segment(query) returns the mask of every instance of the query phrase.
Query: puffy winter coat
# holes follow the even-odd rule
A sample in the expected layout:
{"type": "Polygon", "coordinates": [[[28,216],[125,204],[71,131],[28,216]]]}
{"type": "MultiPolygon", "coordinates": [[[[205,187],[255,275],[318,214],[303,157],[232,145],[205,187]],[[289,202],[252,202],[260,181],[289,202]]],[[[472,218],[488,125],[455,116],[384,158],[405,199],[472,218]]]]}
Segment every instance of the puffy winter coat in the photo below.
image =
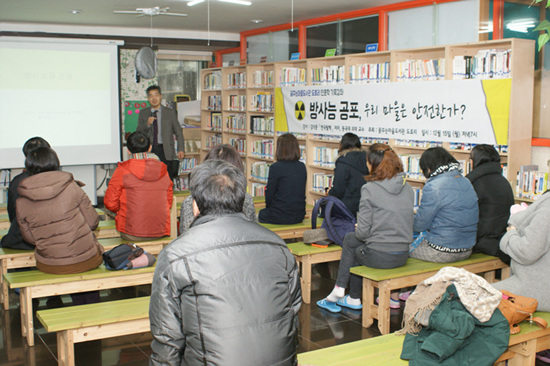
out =
{"type": "Polygon", "coordinates": [[[172,182],[168,174],[166,165],[154,159],[132,159],[119,163],[110,181],[104,199],[104,204],[107,209],[116,213],[116,227],[118,231],[138,237],[161,237],[170,235],[170,210],[173,199],[173,193],[172,182]]]}
{"type": "Polygon", "coordinates": [[[352,214],[356,215],[359,209],[359,204],[361,197],[361,188],[366,182],[364,178],[368,173],[368,169],[366,163],[366,152],[359,149],[351,149],[341,152],[335,164],[333,185],[328,194],[340,199],[352,214]]]}
{"type": "Polygon", "coordinates": [[[499,246],[500,239],[506,232],[507,223],[510,216],[510,208],[514,203],[514,196],[510,184],[502,174],[502,169],[499,163],[495,162],[489,162],[478,166],[474,169],[466,176],[471,182],[478,197],[479,215],[479,221],[477,231],[477,240],[473,251],[480,252],[494,256],[499,256],[509,264],[510,258],[500,253],[499,246]]]}
{"type": "Polygon", "coordinates": [[[242,213],[227,215],[198,217],[188,231],[162,250],[159,255],[153,281],[149,314],[153,339],[152,346],[151,365],[236,365],[243,366],[296,365],[298,313],[301,303],[300,281],[296,262],[283,241],[277,235],[257,224],[247,221],[242,213]]]}
{"type": "Polygon", "coordinates": [[[102,262],[103,247],[99,244],[92,231],[99,224],[99,217],[86,194],[80,187],[81,183],[74,180],[72,174],[60,171],[52,171],[37,174],[24,179],[18,187],[19,197],[16,204],[17,220],[24,240],[36,246],[35,255],[38,269],[44,272],[61,274],[68,273],[78,273],[90,270],[99,266],[102,262]]]}

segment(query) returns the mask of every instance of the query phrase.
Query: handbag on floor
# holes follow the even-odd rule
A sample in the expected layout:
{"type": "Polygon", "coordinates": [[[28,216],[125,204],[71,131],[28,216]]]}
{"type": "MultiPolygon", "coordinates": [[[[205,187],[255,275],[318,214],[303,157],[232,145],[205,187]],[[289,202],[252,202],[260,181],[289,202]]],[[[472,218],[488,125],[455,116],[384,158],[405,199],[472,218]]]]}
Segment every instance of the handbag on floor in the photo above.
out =
{"type": "Polygon", "coordinates": [[[120,270],[125,268],[132,260],[137,258],[144,254],[144,250],[134,244],[120,244],[112,249],[103,253],[103,257],[106,268],[110,270],[120,270]]]}
{"type": "Polygon", "coordinates": [[[535,299],[517,295],[505,290],[501,290],[503,297],[498,307],[499,309],[508,321],[510,325],[510,334],[518,334],[520,331],[519,323],[527,319],[543,328],[547,328],[547,323],[543,318],[533,317],[533,314],[536,310],[539,302],[535,299]]]}

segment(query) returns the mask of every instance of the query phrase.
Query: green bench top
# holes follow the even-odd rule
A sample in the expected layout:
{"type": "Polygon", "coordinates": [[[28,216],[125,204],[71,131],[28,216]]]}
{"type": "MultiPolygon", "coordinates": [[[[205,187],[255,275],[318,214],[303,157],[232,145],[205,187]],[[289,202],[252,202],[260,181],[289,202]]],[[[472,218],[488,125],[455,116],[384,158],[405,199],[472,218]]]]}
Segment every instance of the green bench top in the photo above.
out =
{"type": "Polygon", "coordinates": [[[96,230],[104,230],[116,228],[116,225],[115,220],[104,220],[99,222],[98,227],[96,230]]]}
{"type": "Polygon", "coordinates": [[[0,214],[0,222],[9,222],[9,217],[8,213],[4,213],[6,214],[0,214]]]}
{"type": "Polygon", "coordinates": [[[256,203],[265,203],[265,196],[253,196],[253,202],[256,203]]]}
{"type": "Polygon", "coordinates": [[[75,274],[65,274],[61,275],[57,274],[49,274],[36,270],[21,272],[4,273],[4,279],[12,289],[42,285],[48,285],[53,284],[105,278],[107,279],[117,277],[154,272],[156,264],[154,266],[129,270],[123,270],[113,271],[107,270],[103,264],[96,268],[86,272],[75,274]]]}
{"type": "Polygon", "coordinates": [[[339,245],[333,244],[330,245],[326,248],[313,247],[313,246],[306,244],[302,242],[297,242],[293,243],[286,244],[292,254],[297,256],[301,256],[320,253],[332,252],[336,251],[340,251],[343,249],[339,245]]]}
{"type": "Polygon", "coordinates": [[[436,271],[447,266],[454,266],[458,267],[469,264],[481,263],[490,260],[494,260],[499,258],[480,253],[475,253],[465,260],[449,263],[436,263],[424,261],[412,258],[408,258],[406,265],[398,268],[388,269],[377,269],[363,266],[353,267],[350,270],[351,273],[376,281],[388,280],[389,279],[404,277],[421,273],[436,271]]]}
{"type": "Polygon", "coordinates": [[[7,234],[9,230],[10,229],[4,229],[0,230],[0,238],[7,234]]]}
{"type": "MultiPolygon", "coordinates": [[[[262,226],[274,232],[283,231],[293,229],[311,229],[311,219],[306,219],[302,222],[297,224],[287,225],[268,224],[264,223],[260,223],[262,226]]],[[[317,220],[317,226],[320,227],[322,220],[323,219],[319,218],[317,220]]]]}
{"type": "Polygon", "coordinates": [[[148,318],[150,297],[134,298],[100,303],[43,310],[37,311],[37,317],[48,332],[53,332],[65,330],[120,322],[125,321],[148,318]]]}
{"type": "Polygon", "coordinates": [[[190,191],[188,190],[183,190],[179,191],[173,191],[173,195],[179,197],[186,197],[190,195],[190,191]]]}

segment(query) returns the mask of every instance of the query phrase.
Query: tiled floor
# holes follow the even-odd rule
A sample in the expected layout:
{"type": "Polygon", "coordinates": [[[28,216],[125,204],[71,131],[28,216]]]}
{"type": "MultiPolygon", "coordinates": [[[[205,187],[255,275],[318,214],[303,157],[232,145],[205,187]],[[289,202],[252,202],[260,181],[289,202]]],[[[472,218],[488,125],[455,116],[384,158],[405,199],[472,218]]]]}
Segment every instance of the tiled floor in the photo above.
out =
{"type": "MultiPolygon", "coordinates": [[[[317,307],[314,302],[324,297],[330,292],[334,284],[330,274],[336,272],[335,263],[332,267],[320,265],[314,269],[312,304],[303,304],[300,313],[299,352],[304,352],[371,337],[379,335],[376,320],[373,326],[364,330],[361,325],[361,312],[345,309],[339,314],[333,314],[317,307]]],[[[22,341],[19,315],[18,298],[16,294],[12,292],[9,311],[1,311],[2,332],[0,338],[1,345],[0,352],[0,365],[6,366],[10,365],[41,366],[57,365],[56,354],[56,334],[46,332],[35,318],[35,347],[29,347],[22,341]]],[[[148,333],[139,335],[113,338],[105,340],[88,342],[76,345],[75,349],[76,365],[89,366],[129,365],[128,366],[148,365],[148,358],[151,351],[150,345],[151,337],[148,333]]],[[[402,315],[401,310],[396,310],[392,316],[391,331],[399,329],[402,315]]],[[[117,299],[129,295],[119,290],[111,293],[102,293],[102,300],[117,299]]],[[[43,298],[38,308],[46,308],[46,302],[43,298]]],[[[71,301],[69,296],[63,298],[65,304],[70,305],[71,301]]],[[[146,294],[149,289],[141,287],[139,293],[146,294]]]]}

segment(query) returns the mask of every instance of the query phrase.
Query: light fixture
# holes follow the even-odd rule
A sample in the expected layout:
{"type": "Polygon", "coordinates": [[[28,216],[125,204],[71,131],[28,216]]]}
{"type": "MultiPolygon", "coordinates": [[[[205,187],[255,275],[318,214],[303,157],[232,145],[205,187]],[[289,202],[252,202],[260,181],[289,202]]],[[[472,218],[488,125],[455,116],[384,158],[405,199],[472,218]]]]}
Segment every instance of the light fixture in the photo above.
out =
{"type": "Polygon", "coordinates": [[[188,6],[193,6],[201,3],[205,1],[206,0],[194,0],[187,3],[188,6]]]}
{"type": "Polygon", "coordinates": [[[69,13],[74,14],[78,14],[82,13],[82,10],[78,9],[72,9],[68,11],[69,13]]]}
{"type": "Polygon", "coordinates": [[[231,3],[236,4],[250,6],[252,3],[250,1],[236,0],[219,0],[217,1],[231,3]]]}
{"type": "Polygon", "coordinates": [[[262,23],[264,21],[260,19],[254,19],[250,21],[256,24],[262,23]]]}
{"type": "Polygon", "coordinates": [[[527,33],[529,30],[529,28],[534,28],[535,26],[535,20],[533,19],[517,19],[508,23],[505,27],[511,31],[513,31],[523,33],[527,33]]]}

